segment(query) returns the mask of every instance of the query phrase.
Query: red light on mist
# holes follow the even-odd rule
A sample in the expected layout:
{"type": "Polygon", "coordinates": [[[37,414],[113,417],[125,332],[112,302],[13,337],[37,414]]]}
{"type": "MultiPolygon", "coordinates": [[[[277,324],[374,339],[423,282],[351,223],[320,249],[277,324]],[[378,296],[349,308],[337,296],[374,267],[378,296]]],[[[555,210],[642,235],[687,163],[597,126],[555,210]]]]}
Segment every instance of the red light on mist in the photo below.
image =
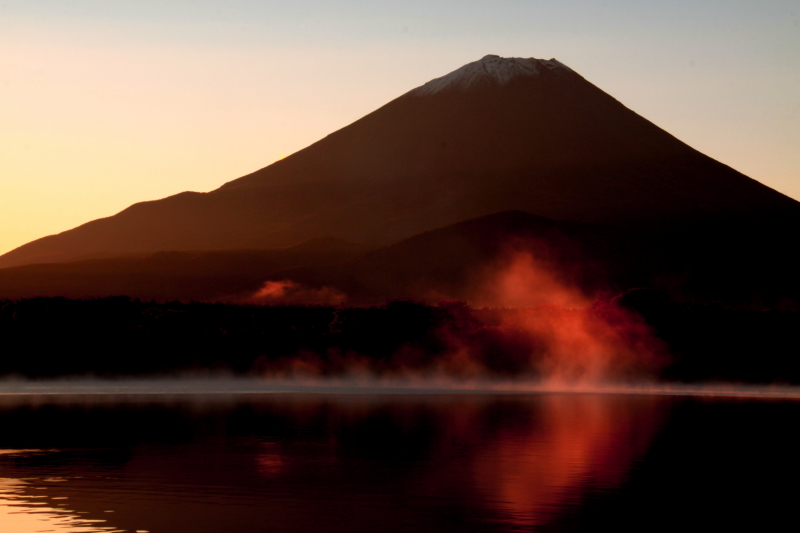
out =
{"type": "Polygon", "coordinates": [[[566,384],[606,382],[651,377],[667,363],[666,346],[653,336],[649,327],[634,314],[608,303],[599,303],[586,309],[568,309],[556,307],[522,310],[508,319],[507,326],[513,326],[527,332],[538,341],[539,349],[534,362],[544,380],[566,384]]]}
{"type": "MultiPolygon", "coordinates": [[[[496,380],[520,380],[551,388],[638,382],[655,377],[667,362],[666,345],[655,337],[649,327],[639,316],[609,300],[593,301],[575,285],[564,281],[549,263],[536,260],[530,252],[517,252],[509,255],[494,268],[485,272],[482,283],[477,284],[472,305],[494,306],[479,309],[460,302],[443,302],[434,310],[421,304],[389,305],[350,313],[350,331],[333,330],[319,353],[303,352],[259,361],[256,370],[271,378],[311,379],[337,377],[367,381],[378,379],[398,379],[424,386],[436,381],[485,382],[496,380]],[[354,347],[360,346],[376,346],[374,354],[354,347]],[[382,338],[388,338],[394,345],[386,352],[382,338]],[[369,338],[376,331],[385,332],[382,337],[369,338]],[[367,329],[360,320],[373,325],[367,329]]],[[[346,296],[330,287],[310,288],[288,280],[266,282],[252,299],[253,303],[280,305],[340,305],[346,296]]]]}
{"type": "Polygon", "coordinates": [[[533,348],[530,357],[530,365],[542,379],[556,383],[570,384],[593,383],[648,377],[662,368],[667,362],[666,345],[654,337],[650,329],[640,317],[609,302],[594,302],[577,287],[563,280],[553,271],[553,267],[539,261],[529,252],[511,252],[498,267],[487,275],[481,289],[472,304],[511,310],[502,314],[499,327],[505,334],[527,335],[533,348]]]}
{"type": "Polygon", "coordinates": [[[555,306],[567,308],[582,308],[591,305],[591,301],[579,289],[570,286],[559,278],[552,270],[539,261],[529,252],[516,252],[510,254],[486,275],[483,285],[469,302],[478,307],[507,308],[520,308],[542,306],[555,306]]]}
{"type": "Polygon", "coordinates": [[[250,303],[262,305],[289,305],[312,306],[332,306],[341,305],[346,299],[346,294],[330,287],[310,288],[290,280],[281,280],[279,281],[268,281],[254,294],[249,299],[250,303]]]}

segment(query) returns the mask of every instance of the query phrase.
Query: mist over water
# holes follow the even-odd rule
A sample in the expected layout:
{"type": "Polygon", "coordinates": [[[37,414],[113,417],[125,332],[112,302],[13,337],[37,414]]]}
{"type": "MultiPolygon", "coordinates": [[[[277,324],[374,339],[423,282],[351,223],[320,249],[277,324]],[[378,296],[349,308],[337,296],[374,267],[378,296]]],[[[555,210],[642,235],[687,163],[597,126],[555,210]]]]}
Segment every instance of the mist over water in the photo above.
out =
{"type": "MultiPolygon", "coordinates": [[[[332,347],[323,352],[310,349],[276,359],[262,359],[255,370],[263,376],[273,378],[307,378],[340,376],[351,378],[446,380],[493,380],[513,378],[524,381],[551,382],[569,386],[584,384],[653,379],[670,360],[667,347],[635,312],[620,305],[607,295],[587,293],[548,260],[545,244],[520,241],[509,242],[493,262],[476,271],[466,293],[451,295],[437,291],[435,297],[440,318],[435,326],[426,325],[427,329],[421,342],[400,342],[394,353],[380,354],[332,347]],[[446,300],[466,295],[466,301],[446,300]]],[[[253,303],[329,306],[344,303],[347,296],[332,287],[309,288],[288,280],[266,282],[251,298],[253,303]]],[[[389,325],[397,331],[418,327],[401,314],[389,325]]],[[[354,315],[348,320],[358,320],[358,310],[344,309],[341,316],[354,315]]],[[[339,317],[328,326],[331,332],[338,332],[339,317]]]]}
{"type": "Polygon", "coordinates": [[[46,403],[62,401],[103,402],[149,401],[153,397],[182,398],[184,402],[193,399],[210,402],[242,397],[299,394],[321,395],[414,396],[436,394],[470,395],[501,394],[516,396],[551,394],[629,395],[652,396],[800,399],[800,387],[787,385],[750,385],[723,383],[703,384],[661,383],[654,381],[626,382],[571,382],[523,380],[459,379],[444,377],[404,377],[382,378],[364,374],[354,377],[263,378],[259,377],[204,377],[121,379],[76,378],[53,380],[8,379],[0,382],[0,405],[23,403],[46,403]]]}

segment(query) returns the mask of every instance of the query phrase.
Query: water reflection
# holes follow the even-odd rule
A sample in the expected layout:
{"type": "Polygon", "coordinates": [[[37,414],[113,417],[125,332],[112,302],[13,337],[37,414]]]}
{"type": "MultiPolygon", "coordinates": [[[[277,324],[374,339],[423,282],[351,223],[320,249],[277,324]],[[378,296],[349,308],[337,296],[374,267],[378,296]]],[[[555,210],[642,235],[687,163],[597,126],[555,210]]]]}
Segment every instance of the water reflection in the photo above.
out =
{"type": "MultiPolygon", "coordinates": [[[[0,478],[0,531],[6,532],[23,533],[67,532],[72,533],[98,533],[103,532],[112,533],[122,531],[116,528],[102,525],[107,520],[82,518],[78,512],[67,509],[66,497],[49,497],[44,494],[30,494],[31,489],[42,488],[32,486],[29,482],[18,479],[0,478]]],[[[14,450],[3,450],[5,456],[14,454],[14,450]]],[[[45,480],[49,482],[62,480],[45,480]]]]}
{"type": "Polygon", "coordinates": [[[660,420],[663,403],[647,397],[633,399],[622,396],[584,396],[551,395],[541,398],[539,415],[536,426],[529,428],[511,426],[503,428],[476,459],[478,485],[488,502],[501,511],[506,520],[518,526],[543,525],[567,505],[578,503],[583,492],[588,488],[608,490],[618,487],[624,480],[632,462],[642,455],[653,436],[660,420]]]}
{"type": "Polygon", "coordinates": [[[118,398],[7,401],[0,408],[0,420],[6,429],[0,438],[0,447],[20,452],[0,454],[0,531],[145,531],[158,532],[287,531],[501,531],[545,525],[579,502],[586,490],[611,490],[623,483],[632,464],[646,451],[670,400],[656,397],[565,394],[521,396],[475,395],[387,396],[353,395],[286,395],[220,398],[190,401],[122,401],[118,398]]]}

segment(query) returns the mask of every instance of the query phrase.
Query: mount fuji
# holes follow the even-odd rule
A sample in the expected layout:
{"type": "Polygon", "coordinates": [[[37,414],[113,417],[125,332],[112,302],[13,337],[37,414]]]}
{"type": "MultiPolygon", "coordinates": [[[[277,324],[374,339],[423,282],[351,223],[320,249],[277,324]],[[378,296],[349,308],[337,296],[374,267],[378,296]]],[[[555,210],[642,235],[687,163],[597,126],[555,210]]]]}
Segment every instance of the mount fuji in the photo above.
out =
{"type": "Polygon", "coordinates": [[[547,247],[557,269],[573,272],[587,290],[600,291],[646,286],[664,289],[678,299],[771,307],[800,304],[800,251],[792,244],[800,228],[800,204],[692,148],[640,116],[555,59],[506,58],[490,55],[409,91],[370,114],[286,158],[208,193],[186,192],[160,200],[135,204],[119,213],[27,244],[0,257],[0,299],[39,296],[93,297],[122,294],[145,299],[217,300],[251,294],[269,280],[293,280],[303,286],[331,287],[356,303],[374,303],[389,298],[470,298],[470,279],[496,257],[503,241],[523,239],[547,247]]]}
{"type": "Polygon", "coordinates": [[[557,220],[608,224],[623,228],[650,229],[688,227],[704,222],[769,221],[800,221],[799,203],[696,151],[621,104],[559,61],[488,56],[410,91],[359,120],[284,159],[208,193],[186,192],[160,200],[138,203],[113,216],[96,220],[65,232],[35,240],[0,257],[0,267],[169,251],[286,248],[310,239],[330,237],[379,247],[431,229],[498,212],[518,210],[557,220]]]}

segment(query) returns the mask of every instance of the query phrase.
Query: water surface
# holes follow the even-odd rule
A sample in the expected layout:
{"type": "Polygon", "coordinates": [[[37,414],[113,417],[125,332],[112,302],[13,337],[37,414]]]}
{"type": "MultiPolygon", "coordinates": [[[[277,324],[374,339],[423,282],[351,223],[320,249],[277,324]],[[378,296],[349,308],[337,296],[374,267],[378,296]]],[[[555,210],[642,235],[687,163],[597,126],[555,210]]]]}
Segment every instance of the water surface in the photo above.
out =
{"type": "Polygon", "coordinates": [[[0,531],[31,532],[149,531],[155,533],[267,532],[554,531],[716,529],[735,526],[776,527],[792,516],[796,478],[800,471],[794,427],[800,413],[800,404],[791,400],[618,394],[382,393],[303,392],[218,394],[66,393],[46,395],[16,390],[0,396],[0,531]]]}

